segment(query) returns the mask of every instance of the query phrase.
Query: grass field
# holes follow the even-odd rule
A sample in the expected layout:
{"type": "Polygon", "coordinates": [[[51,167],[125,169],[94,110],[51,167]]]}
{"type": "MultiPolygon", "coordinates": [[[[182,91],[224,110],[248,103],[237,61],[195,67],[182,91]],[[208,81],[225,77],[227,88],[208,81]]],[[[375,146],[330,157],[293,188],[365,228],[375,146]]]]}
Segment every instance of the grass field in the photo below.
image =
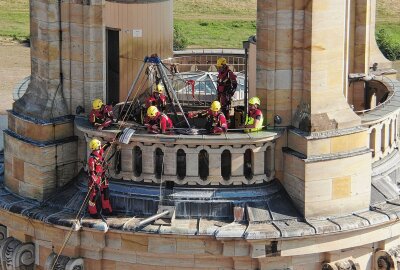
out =
{"type": "Polygon", "coordinates": [[[13,37],[17,39],[26,39],[29,35],[29,0],[0,0],[0,36],[13,37]]]}
{"type": "MultiPolygon", "coordinates": [[[[256,4],[257,0],[234,0],[226,1],[204,0],[174,0],[174,22],[180,29],[182,34],[188,41],[188,47],[195,48],[241,48],[243,40],[256,33],[256,4]]],[[[29,37],[29,0],[0,0],[0,36],[13,37],[19,39],[23,39],[29,37]]],[[[388,41],[393,44],[400,44],[400,6],[397,0],[378,0],[377,7],[378,11],[377,22],[377,30],[384,28],[388,41]]]]}

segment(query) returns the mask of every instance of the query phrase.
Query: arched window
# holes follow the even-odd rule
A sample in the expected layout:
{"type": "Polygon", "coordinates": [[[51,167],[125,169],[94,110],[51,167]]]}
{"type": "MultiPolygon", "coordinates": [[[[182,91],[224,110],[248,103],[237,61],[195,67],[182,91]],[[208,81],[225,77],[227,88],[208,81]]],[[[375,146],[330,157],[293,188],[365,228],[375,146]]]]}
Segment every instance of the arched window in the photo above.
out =
{"type": "Polygon", "coordinates": [[[134,175],[137,177],[141,175],[142,171],[142,151],[140,147],[139,146],[135,146],[133,150],[134,164],[133,163],[134,175]]]}
{"type": "Polygon", "coordinates": [[[183,179],[186,177],[186,154],[184,150],[180,149],[177,151],[176,162],[177,162],[176,167],[176,171],[178,179],[182,180],[183,179]]]}
{"type": "Polygon", "coordinates": [[[155,175],[157,179],[161,179],[161,176],[163,172],[164,160],[164,155],[163,151],[159,148],[157,148],[155,152],[155,175]]]}
{"type": "Polygon", "coordinates": [[[221,174],[224,180],[229,180],[231,176],[231,154],[229,150],[224,150],[221,155],[221,174]]]}
{"type": "Polygon", "coordinates": [[[265,175],[269,178],[271,176],[272,172],[272,165],[273,159],[272,150],[271,146],[268,146],[265,151],[264,156],[264,171],[265,175]]]}
{"type": "Polygon", "coordinates": [[[209,158],[208,154],[206,150],[201,150],[198,155],[198,161],[199,175],[202,180],[207,180],[207,178],[209,175],[209,158]]]}
{"type": "Polygon", "coordinates": [[[251,149],[247,149],[244,154],[244,175],[246,179],[252,179],[253,175],[253,154],[251,149]]]}
{"type": "Polygon", "coordinates": [[[376,144],[375,146],[376,138],[376,130],[374,129],[372,129],[370,136],[370,148],[372,151],[372,157],[375,157],[376,151],[376,144]]]}

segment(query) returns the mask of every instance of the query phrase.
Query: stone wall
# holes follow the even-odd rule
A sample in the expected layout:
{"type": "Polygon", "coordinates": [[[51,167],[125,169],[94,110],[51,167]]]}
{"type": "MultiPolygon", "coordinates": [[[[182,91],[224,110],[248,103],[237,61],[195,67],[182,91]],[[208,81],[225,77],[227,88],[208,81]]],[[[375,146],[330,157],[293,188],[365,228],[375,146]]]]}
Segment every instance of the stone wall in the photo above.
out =
{"type": "Polygon", "coordinates": [[[40,124],[9,112],[9,129],[5,131],[4,135],[5,149],[5,185],[13,192],[22,196],[39,200],[44,200],[54,193],[57,189],[68,183],[77,173],[77,140],[73,133],[73,124],[71,119],[55,123],[40,124]]]}
{"type": "MultiPolygon", "coordinates": [[[[306,238],[282,239],[264,239],[248,241],[238,238],[229,238],[202,235],[194,236],[161,235],[114,231],[103,232],[92,229],[82,229],[72,232],[68,242],[60,255],[56,269],[72,269],[71,265],[88,270],[95,269],[160,269],[198,270],[202,269],[215,270],[227,269],[244,270],[258,269],[269,270],[325,270],[329,269],[340,270],[377,270],[398,269],[400,240],[397,234],[400,225],[396,222],[388,225],[374,227],[359,231],[352,231],[331,235],[323,235],[306,238]],[[381,268],[386,263],[390,268],[381,268]]],[[[7,269],[19,269],[18,265],[24,264],[37,269],[48,269],[55,261],[55,254],[61,250],[64,238],[68,236],[69,228],[57,227],[34,220],[29,220],[9,212],[1,211],[0,220],[3,240],[0,244],[0,250],[7,247],[7,253],[3,253],[0,257],[0,263],[7,264],[7,269]],[[19,228],[26,228],[22,232],[19,228]],[[7,258],[16,258],[12,260],[7,258]]]]}

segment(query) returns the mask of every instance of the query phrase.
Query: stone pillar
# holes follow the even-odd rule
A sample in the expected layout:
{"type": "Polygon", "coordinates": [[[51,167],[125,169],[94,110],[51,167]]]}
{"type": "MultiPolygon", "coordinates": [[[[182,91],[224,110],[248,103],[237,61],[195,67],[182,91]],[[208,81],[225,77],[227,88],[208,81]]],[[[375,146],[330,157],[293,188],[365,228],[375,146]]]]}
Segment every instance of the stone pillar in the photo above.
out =
{"type": "Polygon", "coordinates": [[[220,149],[210,149],[208,150],[207,150],[209,157],[209,174],[208,178],[210,181],[212,186],[213,185],[218,185],[222,178],[221,173],[221,153],[220,149]]]}
{"type": "Polygon", "coordinates": [[[164,153],[164,174],[167,175],[175,176],[176,174],[177,154],[178,149],[177,149],[173,147],[166,147],[164,153]]]}
{"type": "Polygon", "coordinates": [[[154,146],[148,146],[144,145],[142,149],[142,167],[143,165],[142,172],[144,174],[149,174],[154,175],[155,171],[155,148],[152,147],[154,146]]]}
{"type": "Polygon", "coordinates": [[[63,89],[61,77],[62,70],[60,65],[62,61],[60,49],[60,26],[59,1],[36,1],[30,0],[30,6],[31,12],[30,21],[31,31],[30,35],[31,49],[31,81],[24,96],[13,104],[13,110],[21,114],[36,118],[48,120],[68,114],[66,103],[63,94],[63,89]]]}
{"type": "Polygon", "coordinates": [[[253,174],[256,175],[263,175],[264,173],[264,165],[265,159],[264,161],[265,156],[265,152],[264,147],[257,147],[252,150],[253,155],[252,160],[253,174]]]}
{"type": "Polygon", "coordinates": [[[186,172],[187,176],[192,176],[197,177],[199,174],[198,162],[198,158],[199,152],[201,149],[195,148],[188,148],[186,154],[186,158],[188,162],[187,161],[187,165],[186,172]]]}
{"type": "Polygon", "coordinates": [[[232,168],[231,166],[232,172],[232,176],[242,176],[243,178],[244,168],[244,153],[241,148],[239,151],[234,151],[234,149],[231,153],[232,163],[232,168]]]}
{"type": "Polygon", "coordinates": [[[276,144],[286,146],[283,150],[283,184],[298,208],[305,217],[348,214],[358,210],[368,209],[370,200],[371,158],[369,143],[368,130],[361,127],[361,119],[353,111],[346,99],[349,73],[355,62],[359,69],[366,70],[368,55],[366,47],[369,31],[366,21],[369,13],[368,3],[361,0],[355,5],[346,0],[333,0],[289,1],[267,0],[258,2],[257,50],[257,93],[263,105],[267,101],[267,122],[271,125],[289,127],[287,138],[283,135],[276,144]],[[352,14],[365,19],[356,22],[360,26],[356,31],[358,36],[354,37],[352,25],[354,18],[352,14]],[[280,116],[282,122],[274,122],[274,116],[280,116]]]}
{"type": "Polygon", "coordinates": [[[134,149],[125,147],[121,149],[121,170],[124,172],[133,172],[133,150],[134,149]]]}

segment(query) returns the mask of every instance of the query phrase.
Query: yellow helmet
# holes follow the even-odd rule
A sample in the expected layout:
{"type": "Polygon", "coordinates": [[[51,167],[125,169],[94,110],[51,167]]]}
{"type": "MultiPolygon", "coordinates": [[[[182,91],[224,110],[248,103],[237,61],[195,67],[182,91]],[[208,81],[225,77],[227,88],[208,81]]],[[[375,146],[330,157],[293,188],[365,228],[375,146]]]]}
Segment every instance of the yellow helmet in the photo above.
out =
{"type": "Polygon", "coordinates": [[[150,117],[155,117],[159,111],[158,110],[156,106],[150,106],[147,110],[147,116],[150,117]]]}
{"type": "Polygon", "coordinates": [[[259,107],[260,103],[260,99],[257,97],[254,97],[250,98],[248,103],[251,105],[253,105],[257,104],[259,107]]]}
{"type": "Polygon", "coordinates": [[[220,68],[222,65],[226,65],[227,63],[226,59],[224,58],[218,58],[216,66],[218,67],[216,68],[220,68]]]}
{"type": "Polygon", "coordinates": [[[221,109],[221,105],[219,101],[213,101],[211,105],[211,111],[217,112],[218,111],[221,109]]]}
{"type": "Polygon", "coordinates": [[[92,104],[93,109],[97,109],[96,110],[101,108],[103,104],[103,103],[101,99],[95,99],[92,104]]]}
{"type": "Polygon", "coordinates": [[[99,150],[101,146],[101,142],[97,139],[92,139],[89,144],[90,149],[93,150],[99,150]]]}
{"type": "Polygon", "coordinates": [[[162,84],[157,84],[154,89],[154,92],[157,92],[161,94],[162,92],[163,94],[164,88],[162,84]]]}

